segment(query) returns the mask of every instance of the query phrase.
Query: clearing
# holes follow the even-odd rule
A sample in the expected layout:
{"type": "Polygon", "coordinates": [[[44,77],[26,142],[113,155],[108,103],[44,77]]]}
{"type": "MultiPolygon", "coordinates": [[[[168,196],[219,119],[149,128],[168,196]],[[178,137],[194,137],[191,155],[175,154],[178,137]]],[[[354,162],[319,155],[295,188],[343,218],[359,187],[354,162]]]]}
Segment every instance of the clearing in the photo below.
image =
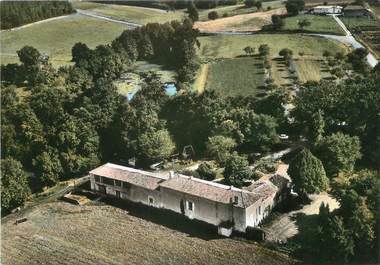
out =
{"type": "Polygon", "coordinates": [[[89,265],[94,264],[139,264],[143,265],[152,264],[231,264],[232,259],[236,265],[250,264],[265,265],[275,264],[279,265],[292,264],[292,260],[286,256],[262,247],[255,243],[246,241],[218,237],[210,227],[173,216],[167,216],[156,210],[145,207],[128,206],[124,209],[100,203],[91,203],[82,207],[59,201],[38,205],[28,212],[9,216],[2,219],[2,264],[7,265],[68,264],[89,265]],[[16,226],[14,223],[17,217],[27,217],[27,221],[16,226]]]}
{"type": "Polygon", "coordinates": [[[303,29],[303,32],[314,33],[328,34],[339,35],[345,35],[345,33],[342,29],[337,23],[332,16],[309,15],[299,15],[297,16],[288,17],[283,21],[285,21],[285,25],[283,29],[284,30],[298,31],[299,30],[298,22],[304,19],[310,21],[311,25],[303,29]]]}
{"type": "Polygon", "coordinates": [[[281,214],[264,226],[264,228],[267,232],[267,237],[265,238],[269,241],[276,241],[280,240],[284,242],[298,234],[299,230],[297,223],[297,216],[308,216],[317,215],[319,212],[319,208],[322,202],[329,205],[330,211],[339,208],[339,203],[327,193],[323,192],[323,193],[316,195],[311,195],[310,198],[312,200],[310,204],[306,205],[301,209],[292,211],[287,213],[281,214]]]}
{"type": "Polygon", "coordinates": [[[75,43],[80,42],[87,44],[91,48],[95,48],[97,45],[109,43],[129,27],[123,25],[76,14],[62,19],[51,21],[47,23],[37,24],[14,31],[7,31],[1,32],[1,63],[3,64],[19,62],[16,51],[27,45],[33,46],[43,53],[47,53],[50,57],[50,60],[54,66],[64,65],[70,63],[71,57],[71,49],[75,43]]]}
{"type": "Polygon", "coordinates": [[[262,59],[253,57],[247,57],[243,58],[225,59],[209,63],[208,72],[208,76],[206,85],[206,89],[210,90],[212,89],[217,91],[224,96],[231,96],[242,95],[246,96],[266,92],[260,89],[264,84],[264,69],[262,65],[262,59]]]}

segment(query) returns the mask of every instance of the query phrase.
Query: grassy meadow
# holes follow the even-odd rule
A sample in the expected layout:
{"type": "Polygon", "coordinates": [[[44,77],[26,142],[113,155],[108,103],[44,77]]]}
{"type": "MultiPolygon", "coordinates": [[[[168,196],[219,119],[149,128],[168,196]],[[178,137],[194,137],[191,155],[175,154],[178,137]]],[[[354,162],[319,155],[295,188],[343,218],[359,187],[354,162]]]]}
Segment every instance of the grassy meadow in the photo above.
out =
{"type": "Polygon", "coordinates": [[[163,23],[168,22],[174,20],[182,20],[186,15],[183,10],[172,11],[168,12],[164,10],[140,7],[120,5],[105,4],[85,2],[74,2],[74,7],[78,9],[84,9],[93,12],[97,14],[115,18],[139,24],[156,23],[163,23]]]}
{"type": "Polygon", "coordinates": [[[310,26],[304,28],[303,31],[308,32],[319,33],[339,35],[344,35],[344,32],[334,19],[330,16],[308,15],[299,15],[297,16],[289,17],[285,19],[285,25],[283,29],[286,30],[299,30],[298,22],[304,19],[306,19],[311,22],[310,26]]]}
{"type": "Polygon", "coordinates": [[[286,48],[292,49],[295,57],[302,51],[305,55],[315,57],[322,57],[323,51],[328,50],[333,53],[340,52],[346,52],[348,48],[344,45],[334,41],[312,36],[306,36],[298,34],[255,34],[253,35],[224,35],[200,37],[199,39],[201,46],[199,50],[199,54],[201,57],[214,58],[233,58],[244,54],[243,47],[250,46],[257,49],[262,44],[268,44],[270,48],[270,57],[276,57],[281,49],[286,48]]]}
{"type": "Polygon", "coordinates": [[[4,64],[18,62],[16,51],[27,45],[37,48],[40,52],[47,53],[50,57],[51,62],[56,66],[63,65],[70,63],[71,57],[71,49],[75,43],[80,42],[87,44],[91,49],[98,45],[110,43],[115,38],[128,28],[124,25],[97,19],[76,14],[65,18],[34,25],[16,30],[12,31],[5,31],[1,33],[1,63],[4,64]]]}
{"type": "Polygon", "coordinates": [[[208,76],[206,85],[206,89],[215,90],[221,93],[221,95],[227,96],[246,95],[256,95],[263,90],[259,88],[264,85],[264,71],[261,60],[253,57],[247,57],[245,58],[239,58],[219,60],[215,62],[209,63],[208,72],[208,76]]]}

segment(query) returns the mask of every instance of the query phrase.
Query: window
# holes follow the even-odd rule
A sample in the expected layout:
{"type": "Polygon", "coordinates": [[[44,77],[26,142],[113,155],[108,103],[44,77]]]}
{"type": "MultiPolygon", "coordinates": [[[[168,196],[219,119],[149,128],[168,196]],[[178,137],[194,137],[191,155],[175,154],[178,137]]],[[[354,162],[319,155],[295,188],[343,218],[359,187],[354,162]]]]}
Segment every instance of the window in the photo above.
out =
{"type": "Polygon", "coordinates": [[[121,181],[117,180],[115,180],[115,186],[120,187],[121,187],[122,184],[121,181]]]}
{"type": "Polygon", "coordinates": [[[192,211],[193,211],[194,207],[193,202],[189,201],[187,201],[187,210],[192,211]]]}
{"type": "Polygon", "coordinates": [[[154,203],[154,198],[150,196],[148,196],[148,199],[149,205],[153,205],[154,203]]]}
{"type": "Polygon", "coordinates": [[[238,196],[234,196],[234,204],[238,204],[238,196]]]}
{"type": "Polygon", "coordinates": [[[130,184],[126,182],[122,182],[123,188],[128,189],[130,188],[130,184]]]}
{"type": "Polygon", "coordinates": [[[261,206],[259,206],[258,213],[260,216],[261,214],[261,206]]]}
{"type": "Polygon", "coordinates": [[[105,184],[114,186],[114,180],[112,179],[103,177],[103,183],[105,184]]]}
{"type": "Polygon", "coordinates": [[[101,177],[96,175],[94,176],[95,178],[96,183],[97,182],[101,182],[101,177]]]}

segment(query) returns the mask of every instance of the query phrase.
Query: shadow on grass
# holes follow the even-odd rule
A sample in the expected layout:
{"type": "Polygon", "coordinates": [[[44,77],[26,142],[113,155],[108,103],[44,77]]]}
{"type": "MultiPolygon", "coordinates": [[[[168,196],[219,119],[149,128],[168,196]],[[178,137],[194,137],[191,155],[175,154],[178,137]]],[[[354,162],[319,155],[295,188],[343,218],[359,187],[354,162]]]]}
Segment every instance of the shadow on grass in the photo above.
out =
{"type": "Polygon", "coordinates": [[[318,215],[306,215],[303,213],[298,213],[291,218],[295,221],[298,228],[298,232],[295,236],[288,240],[287,244],[293,248],[293,256],[304,261],[307,264],[325,264],[322,262],[323,258],[323,253],[320,252],[319,238],[318,231],[318,215]]]}
{"type": "Polygon", "coordinates": [[[206,240],[220,239],[222,237],[218,235],[216,227],[201,221],[188,219],[187,217],[168,210],[163,209],[159,209],[147,206],[137,203],[133,203],[128,201],[111,198],[107,197],[108,198],[102,198],[101,201],[118,208],[125,210],[127,210],[130,215],[147,220],[154,223],[165,226],[165,227],[185,233],[192,237],[197,237],[206,240]]]}

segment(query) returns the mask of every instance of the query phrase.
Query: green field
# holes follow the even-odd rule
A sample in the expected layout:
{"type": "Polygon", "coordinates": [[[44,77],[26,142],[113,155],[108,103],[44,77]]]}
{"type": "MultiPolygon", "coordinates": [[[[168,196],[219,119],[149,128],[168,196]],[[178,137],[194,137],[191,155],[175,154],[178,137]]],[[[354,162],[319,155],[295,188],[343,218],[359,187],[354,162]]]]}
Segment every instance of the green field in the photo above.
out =
{"type": "Polygon", "coordinates": [[[164,10],[158,9],[147,8],[130,6],[105,4],[84,2],[76,2],[74,5],[75,8],[80,9],[85,9],[94,13],[127,21],[140,24],[153,23],[153,22],[162,23],[168,22],[174,20],[182,20],[185,16],[184,10],[172,11],[168,12],[164,10]]]}
{"type": "Polygon", "coordinates": [[[261,66],[261,61],[262,60],[250,57],[248,58],[240,58],[220,60],[209,64],[208,75],[206,86],[206,89],[213,89],[225,96],[245,95],[255,95],[260,92],[264,92],[260,88],[264,83],[264,70],[261,66]]]}
{"type": "Polygon", "coordinates": [[[1,33],[1,63],[5,64],[13,62],[18,62],[16,51],[26,45],[30,45],[36,48],[41,52],[47,53],[50,57],[52,62],[55,66],[69,63],[71,59],[71,49],[74,44],[78,42],[86,43],[89,47],[93,48],[100,44],[104,44],[109,43],[120,34],[124,30],[128,28],[124,25],[97,19],[76,14],[69,17],[48,22],[34,25],[14,31],[6,31],[1,33]]]}
{"type": "Polygon", "coordinates": [[[255,34],[253,35],[224,35],[200,37],[199,39],[201,46],[199,50],[199,55],[202,57],[215,58],[233,58],[244,54],[243,48],[247,46],[251,46],[257,49],[262,44],[269,44],[271,51],[271,56],[274,57],[278,56],[279,51],[284,48],[291,48],[296,58],[300,51],[301,52],[308,56],[317,57],[322,57],[323,51],[328,50],[333,53],[340,52],[345,52],[348,50],[347,46],[334,41],[312,36],[306,36],[298,34],[255,34]]]}
{"type": "Polygon", "coordinates": [[[330,16],[307,15],[299,15],[297,16],[289,17],[285,19],[285,25],[283,29],[286,30],[299,30],[298,22],[304,19],[310,20],[311,24],[311,25],[307,27],[305,27],[303,31],[307,32],[320,33],[339,35],[344,35],[344,32],[334,19],[330,16]]]}

